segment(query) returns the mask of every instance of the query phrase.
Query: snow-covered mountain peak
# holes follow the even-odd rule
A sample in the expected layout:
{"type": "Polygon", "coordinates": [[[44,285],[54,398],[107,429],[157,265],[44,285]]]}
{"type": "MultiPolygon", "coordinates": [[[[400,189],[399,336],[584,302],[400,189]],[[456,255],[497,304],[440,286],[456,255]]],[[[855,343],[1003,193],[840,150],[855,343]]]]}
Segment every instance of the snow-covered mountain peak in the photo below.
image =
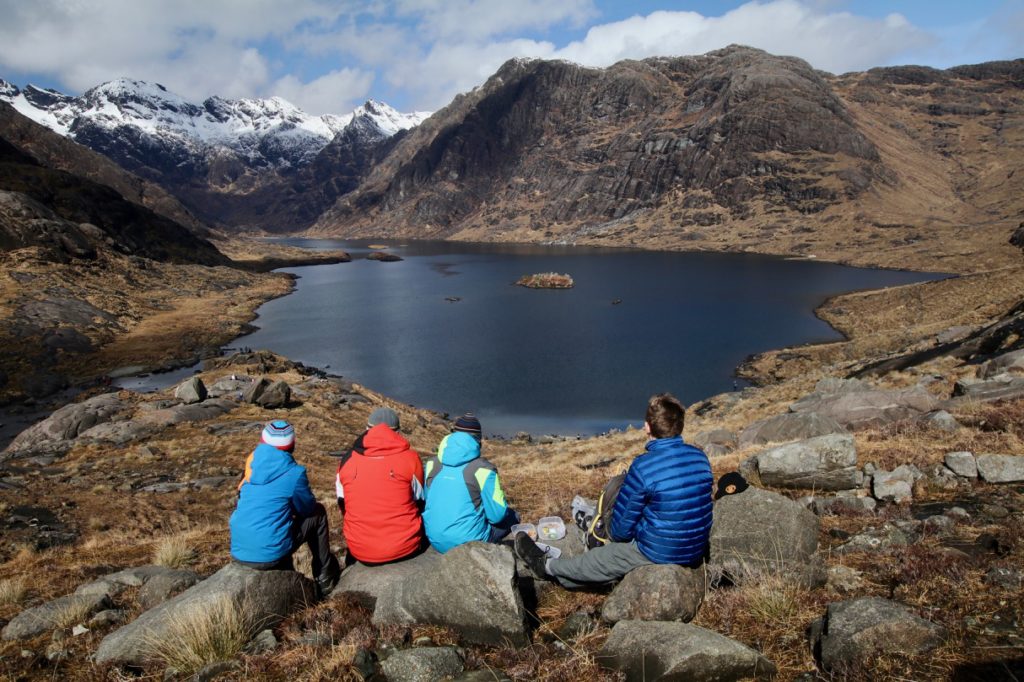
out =
{"type": "Polygon", "coordinates": [[[367,117],[375,124],[378,129],[387,136],[393,135],[399,131],[414,127],[430,116],[430,112],[413,112],[406,114],[401,113],[385,103],[370,99],[362,105],[353,110],[352,118],[367,117]]]}

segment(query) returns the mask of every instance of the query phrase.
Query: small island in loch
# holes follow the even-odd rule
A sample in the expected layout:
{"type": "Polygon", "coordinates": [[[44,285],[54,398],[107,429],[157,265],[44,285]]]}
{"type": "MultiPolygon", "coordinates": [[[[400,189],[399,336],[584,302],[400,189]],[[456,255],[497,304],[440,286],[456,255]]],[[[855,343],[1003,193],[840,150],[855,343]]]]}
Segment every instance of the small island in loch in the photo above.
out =
{"type": "Polygon", "coordinates": [[[402,261],[403,258],[394,254],[381,251],[376,251],[366,256],[366,260],[373,260],[383,262],[395,262],[402,261]]]}
{"type": "Polygon", "coordinates": [[[515,285],[538,289],[566,289],[574,287],[574,281],[570,275],[550,272],[548,273],[540,273],[529,275],[524,275],[514,283],[515,285]]]}

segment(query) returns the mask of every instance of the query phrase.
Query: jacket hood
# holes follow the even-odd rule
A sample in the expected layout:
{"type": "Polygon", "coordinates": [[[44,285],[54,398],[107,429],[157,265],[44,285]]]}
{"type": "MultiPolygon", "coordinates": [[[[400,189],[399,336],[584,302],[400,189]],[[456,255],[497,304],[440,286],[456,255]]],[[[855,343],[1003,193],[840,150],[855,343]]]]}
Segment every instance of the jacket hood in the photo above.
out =
{"type": "Polygon", "coordinates": [[[249,478],[249,482],[256,485],[263,485],[275,480],[285,473],[296,464],[291,454],[264,443],[260,443],[254,450],[251,466],[251,474],[249,478]]]}
{"type": "Polygon", "coordinates": [[[445,437],[440,444],[438,451],[438,458],[444,466],[459,466],[480,457],[480,445],[474,437],[464,432],[454,432],[445,437]]]}
{"type": "Polygon", "coordinates": [[[362,436],[363,454],[367,456],[378,457],[397,455],[410,449],[408,441],[398,433],[382,423],[372,427],[362,436]]]}

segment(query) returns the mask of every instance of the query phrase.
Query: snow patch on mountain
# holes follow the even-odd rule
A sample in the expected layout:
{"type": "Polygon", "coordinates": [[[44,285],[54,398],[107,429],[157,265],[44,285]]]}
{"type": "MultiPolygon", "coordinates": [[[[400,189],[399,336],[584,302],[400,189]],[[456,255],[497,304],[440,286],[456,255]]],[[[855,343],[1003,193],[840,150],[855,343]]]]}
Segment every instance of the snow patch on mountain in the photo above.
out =
{"type": "Polygon", "coordinates": [[[0,79],[0,101],[7,101],[21,114],[63,135],[75,139],[78,131],[88,128],[93,136],[97,127],[115,137],[126,127],[166,145],[185,147],[190,153],[213,157],[230,150],[261,166],[284,167],[309,161],[339,133],[359,118],[358,131],[381,139],[417,125],[430,116],[428,112],[401,113],[386,104],[370,100],[349,114],[311,116],[283,98],[229,100],[214,95],[200,104],[192,103],[159,84],[124,78],[98,85],[77,98],[31,85],[21,89],[0,79]]]}

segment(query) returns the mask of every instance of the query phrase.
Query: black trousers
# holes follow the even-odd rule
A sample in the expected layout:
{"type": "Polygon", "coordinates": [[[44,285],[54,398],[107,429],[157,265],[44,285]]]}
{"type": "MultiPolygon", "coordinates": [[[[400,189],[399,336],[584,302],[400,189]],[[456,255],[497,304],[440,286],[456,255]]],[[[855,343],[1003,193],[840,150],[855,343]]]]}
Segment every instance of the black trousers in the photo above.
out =
{"type": "Polygon", "coordinates": [[[238,563],[257,570],[295,570],[292,556],[303,544],[309,548],[312,558],[312,572],[314,578],[324,577],[333,570],[337,570],[337,560],[332,556],[330,548],[329,528],[326,510],[322,504],[316,502],[312,515],[294,518],[291,530],[292,538],[292,546],[289,552],[277,560],[269,562],[248,562],[236,560],[238,563]]]}

